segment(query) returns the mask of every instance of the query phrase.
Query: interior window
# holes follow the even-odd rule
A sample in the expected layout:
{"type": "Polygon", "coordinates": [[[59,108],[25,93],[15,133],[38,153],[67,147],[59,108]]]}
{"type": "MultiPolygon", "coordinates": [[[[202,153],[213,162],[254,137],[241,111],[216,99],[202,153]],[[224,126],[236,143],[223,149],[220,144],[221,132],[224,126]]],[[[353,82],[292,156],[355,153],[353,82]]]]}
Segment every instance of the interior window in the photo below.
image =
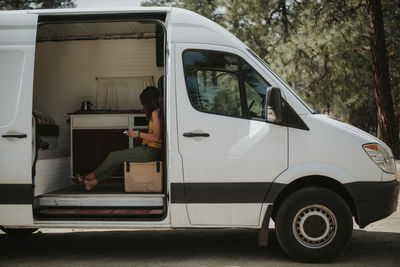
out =
{"type": "Polygon", "coordinates": [[[196,73],[196,77],[198,86],[198,90],[200,110],[219,114],[241,116],[242,114],[240,102],[239,83],[238,74],[223,71],[209,70],[198,70],[196,73]]]}

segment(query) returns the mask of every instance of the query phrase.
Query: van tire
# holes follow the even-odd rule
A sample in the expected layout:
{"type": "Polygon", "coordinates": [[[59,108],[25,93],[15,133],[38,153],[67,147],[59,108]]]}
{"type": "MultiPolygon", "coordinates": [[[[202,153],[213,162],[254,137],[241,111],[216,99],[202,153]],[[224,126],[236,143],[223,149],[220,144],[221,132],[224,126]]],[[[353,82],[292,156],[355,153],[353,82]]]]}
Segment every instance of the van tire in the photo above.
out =
{"type": "Polygon", "coordinates": [[[319,187],[307,187],[294,192],[286,198],[280,206],[276,218],[275,225],[277,238],[281,246],[286,253],[295,260],[303,262],[326,262],[341,254],[347,246],[351,237],[353,229],[353,222],[351,212],[347,204],[342,197],[327,188],[319,187]]]}
{"type": "Polygon", "coordinates": [[[20,237],[24,237],[29,236],[33,233],[39,229],[35,228],[5,228],[1,227],[1,230],[7,234],[11,236],[20,237]]]}

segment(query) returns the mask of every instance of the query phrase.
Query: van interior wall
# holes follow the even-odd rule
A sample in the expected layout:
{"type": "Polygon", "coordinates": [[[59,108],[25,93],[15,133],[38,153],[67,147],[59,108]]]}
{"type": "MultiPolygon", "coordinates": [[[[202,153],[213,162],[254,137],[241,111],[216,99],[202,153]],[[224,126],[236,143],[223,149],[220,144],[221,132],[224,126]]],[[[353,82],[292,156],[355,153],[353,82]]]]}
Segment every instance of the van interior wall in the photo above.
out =
{"type": "Polygon", "coordinates": [[[67,121],[69,117],[68,113],[72,113],[80,108],[81,102],[90,100],[95,106],[97,95],[97,86],[96,77],[112,77],[145,76],[150,75],[154,77],[155,85],[163,72],[163,67],[156,67],[156,38],[150,39],[130,39],[108,40],[92,40],[37,43],[36,51],[33,106],[35,110],[39,110],[53,118],[59,126],[59,136],[57,140],[57,147],[64,148],[70,151],[70,127],[67,121]]]}

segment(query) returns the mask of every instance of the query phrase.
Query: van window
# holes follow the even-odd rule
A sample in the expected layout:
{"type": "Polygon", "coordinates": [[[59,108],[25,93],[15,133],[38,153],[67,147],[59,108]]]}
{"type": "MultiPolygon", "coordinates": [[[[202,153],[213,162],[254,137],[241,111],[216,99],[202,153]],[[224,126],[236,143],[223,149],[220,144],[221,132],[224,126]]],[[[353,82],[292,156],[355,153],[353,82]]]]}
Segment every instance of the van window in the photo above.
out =
{"type": "Polygon", "coordinates": [[[268,83],[263,80],[260,75],[253,70],[243,59],[237,56],[223,52],[199,50],[188,50],[183,53],[184,72],[190,100],[194,108],[200,111],[216,114],[238,117],[253,118],[265,118],[265,96],[268,83]]]}
{"type": "Polygon", "coordinates": [[[184,53],[184,58],[185,78],[187,83],[190,99],[194,108],[200,111],[218,114],[236,116],[242,116],[242,111],[239,86],[239,59],[229,54],[207,51],[189,51],[184,53]]]}
{"type": "Polygon", "coordinates": [[[246,94],[248,111],[250,117],[265,119],[265,107],[266,89],[270,86],[267,82],[263,80],[261,76],[247,64],[243,65],[244,78],[244,82],[246,94]]]}
{"type": "Polygon", "coordinates": [[[24,55],[22,52],[14,51],[0,51],[0,62],[3,67],[2,68],[0,74],[0,127],[10,125],[15,119],[17,112],[20,93],[21,87],[22,71],[24,59],[24,55]]]}

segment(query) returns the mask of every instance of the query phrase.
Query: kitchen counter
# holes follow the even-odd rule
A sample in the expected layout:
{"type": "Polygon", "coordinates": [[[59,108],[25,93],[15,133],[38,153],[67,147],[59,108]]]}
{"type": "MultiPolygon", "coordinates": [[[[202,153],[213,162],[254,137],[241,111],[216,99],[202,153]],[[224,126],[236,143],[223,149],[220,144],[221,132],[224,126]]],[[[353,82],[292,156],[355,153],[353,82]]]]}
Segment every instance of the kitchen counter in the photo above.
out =
{"type": "Polygon", "coordinates": [[[67,113],[70,115],[82,115],[99,114],[142,114],[145,112],[142,110],[92,110],[86,111],[78,110],[72,113],[67,113]]]}

